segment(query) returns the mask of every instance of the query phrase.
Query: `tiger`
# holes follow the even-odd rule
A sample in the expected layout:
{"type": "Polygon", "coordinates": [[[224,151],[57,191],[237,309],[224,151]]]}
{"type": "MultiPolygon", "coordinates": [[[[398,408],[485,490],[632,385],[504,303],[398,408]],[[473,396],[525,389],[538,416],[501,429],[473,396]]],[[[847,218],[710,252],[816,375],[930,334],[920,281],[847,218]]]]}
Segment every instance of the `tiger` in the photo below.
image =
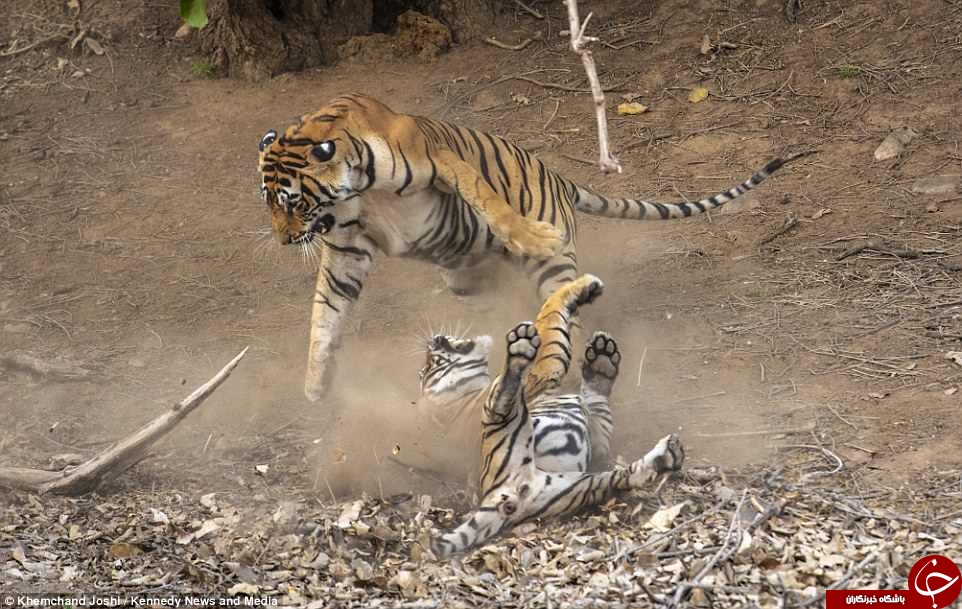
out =
{"type": "MultiPolygon", "coordinates": [[[[480,463],[481,443],[479,433],[483,405],[491,387],[489,364],[493,339],[488,334],[467,339],[437,333],[429,339],[425,347],[425,363],[418,373],[420,392],[416,405],[417,415],[431,427],[420,430],[421,435],[431,435],[430,448],[407,449],[393,461],[400,465],[465,483],[470,491],[475,490],[480,463]]],[[[552,471],[585,471],[607,466],[613,425],[609,399],[621,358],[616,342],[604,332],[596,332],[588,342],[583,362],[580,391],[576,394],[543,393],[529,405],[535,430],[534,450],[541,468],[552,471]]],[[[564,287],[574,303],[577,298],[576,289],[584,289],[602,286],[601,281],[589,276],[582,284],[568,284],[564,287]]],[[[554,385],[555,381],[544,381],[545,385],[554,385]]],[[[548,302],[556,303],[560,297],[548,302]]]]}
{"type": "Polygon", "coordinates": [[[363,94],[341,95],[280,133],[271,128],[260,139],[258,166],[261,178],[261,196],[269,211],[273,235],[280,244],[293,244],[320,254],[313,301],[304,393],[314,403],[325,395],[344,321],[356,304],[372,266],[374,252],[418,259],[436,264],[450,290],[463,296],[477,290],[492,260],[508,256],[534,281],[542,300],[578,275],[575,210],[606,217],[641,220],[683,218],[715,209],[755,188],[780,168],[810,151],[772,160],[744,182],[718,194],[690,202],[662,203],[626,198],[610,199],[567,179],[522,148],[498,136],[435,119],[393,112],[386,104],[363,94]]]}
{"type": "Polygon", "coordinates": [[[535,321],[519,323],[506,334],[507,354],[502,374],[491,382],[487,375],[486,356],[478,353],[479,341],[453,343],[449,336],[429,345],[430,360],[421,375],[422,382],[461,403],[465,409],[481,411],[479,484],[480,504],[455,530],[433,537],[429,542],[432,553],[442,559],[482,544],[505,531],[530,520],[570,513],[602,502],[617,492],[643,488],[660,474],[679,470],[684,462],[684,450],[676,434],[665,436],[642,458],[625,466],[598,472],[588,471],[593,460],[607,463],[613,421],[608,400],[618,373],[621,356],[616,341],[605,332],[596,332],[585,345],[580,395],[552,395],[571,364],[571,324],[578,307],[591,302],[602,293],[603,283],[595,276],[585,275],[565,285],[548,298],[535,321]],[[531,377],[539,363],[548,376],[531,377]]]}

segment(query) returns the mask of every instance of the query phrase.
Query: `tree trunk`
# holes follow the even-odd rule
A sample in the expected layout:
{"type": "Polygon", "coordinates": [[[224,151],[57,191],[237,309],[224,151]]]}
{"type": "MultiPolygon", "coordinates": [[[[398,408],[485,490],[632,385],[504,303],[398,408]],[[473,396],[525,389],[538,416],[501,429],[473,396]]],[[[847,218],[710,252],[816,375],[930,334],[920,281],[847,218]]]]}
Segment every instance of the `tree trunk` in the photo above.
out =
{"type": "Polygon", "coordinates": [[[287,71],[295,71],[332,63],[338,58],[337,48],[350,38],[377,32],[384,33],[395,30],[397,16],[409,9],[437,18],[449,27],[456,42],[465,43],[490,34],[495,23],[496,10],[502,5],[502,0],[208,0],[210,23],[201,33],[203,50],[211,55],[213,63],[220,73],[248,80],[263,80],[287,71]]]}
{"type": "Polygon", "coordinates": [[[202,31],[204,51],[211,53],[215,67],[230,76],[251,80],[262,80],[286,71],[295,71],[330,63],[336,58],[337,47],[351,37],[369,33],[373,16],[373,0],[212,0],[208,6],[210,25],[202,31]]]}

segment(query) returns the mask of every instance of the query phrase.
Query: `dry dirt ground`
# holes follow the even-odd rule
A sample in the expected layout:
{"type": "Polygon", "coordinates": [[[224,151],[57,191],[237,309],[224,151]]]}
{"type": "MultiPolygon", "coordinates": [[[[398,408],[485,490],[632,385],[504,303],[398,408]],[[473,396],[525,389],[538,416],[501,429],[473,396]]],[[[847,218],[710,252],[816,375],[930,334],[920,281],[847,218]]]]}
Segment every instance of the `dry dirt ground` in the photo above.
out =
{"type": "MultiPolygon", "coordinates": [[[[624,174],[604,177],[593,165],[597,138],[582,68],[558,32],[567,26],[559,2],[537,3],[546,20],[512,8],[499,16],[490,32],[509,45],[540,34],[523,52],[467,43],[431,63],[409,60],[346,64],[257,83],[210,79],[193,40],[176,40],[176,2],[82,0],[79,16],[63,2],[7,0],[0,7],[0,394],[0,461],[42,467],[57,453],[90,454],[155,415],[208,377],[246,344],[252,351],[228,382],[149,459],[95,496],[75,501],[0,494],[0,582],[22,590],[124,590],[252,592],[294,603],[545,604],[552,589],[610,604],[664,602],[717,556],[695,591],[691,602],[793,603],[831,584],[898,585],[916,557],[959,542],[962,366],[945,355],[962,349],[962,116],[962,4],[940,0],[839,3],[805,0],[794,24],[775,0],[588,2],[600,71],[611,110],[627,96],[650,107],[643,115],[609,117],[614,150],[625,166],[624,174]],[[538,536],[504,540],[501,554],[476,553],[454,566],[412,561],[410,549],[426,519],[449,525],[455,514],[419,500],[368,498],[356,515],[338,480],[362,475],[411,410],[421,358],[410,353],[427,327],[456,326],[499,336],[515,321],[531,317],[539,304],[527,283],[506,269],[482,295],[461,299],[446,291],[436,270],[410,261],[379,258],[343,341],[335,394],[323,404],[306,404],[301,392],[313,274],[296,251],[270,243],[255,170],[259,137],[347,90],[373,94],[399,110],[442,117],[513,138],[571,178],[606,192],[670,201],[725,189],[786,149],[818,148],[724,213],[669,223],[635,223],[580,216],[581,269],[606,279],[606,295],[585,315],[586,327],[609,329],[622,343],[626,364],[615,396],[616,452],[637,459],[660,435],[679,430],[698,475],[666,486],[663,502],[689,501],[680,517],[708,541],[669,536],[649,555],[650,534],[640,528],[659,500],[638,496],[538,536]],[[783,542],[765,558],[753,554],[779,535],[768,528],[750,551],[723,556],[741,506],[778,506],[790,505],[773,517],[787,539],[818,526],[816,551],[839,559],[804,570],[783,542]],[[14,352],[82,368],[73,378],[41,375],[10,365],[14,352]],[[918,134],[898,158],[878,163],[872,152],[893,129],[905,126],[918,134]],[[916,192],[927,177],[947,183],[940,195],[916,192]],[[687,101],[694,87],[708,87],[707,101],[687,101]],[[559,585],[539,560],[568,573],[559,585]],[[214,520],[220,533],[198,531],[214,520]],[[776,235],[790,216],[795,226],[776,235]]],[[[366,479],[392,495],[411,481],[366,479]]]]}

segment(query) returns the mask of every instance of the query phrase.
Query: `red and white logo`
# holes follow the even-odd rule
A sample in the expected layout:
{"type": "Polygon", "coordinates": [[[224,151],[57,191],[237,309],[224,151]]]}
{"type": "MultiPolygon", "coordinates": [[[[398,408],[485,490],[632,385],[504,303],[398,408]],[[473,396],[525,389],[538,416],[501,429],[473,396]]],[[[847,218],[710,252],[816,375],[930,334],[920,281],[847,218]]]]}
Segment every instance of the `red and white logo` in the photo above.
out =
{"type": "Polygon", "coordinates": [[[940,555],[929,555],[918,561],[911,569],[908,580],[909,590],[909,595],[925,600],[925,605],[918,604],[913,606],[923,606],[938,609],[946,607],[956,600],[962,590],[962,576],[958,567],[952,560],[940,555]]]}
{"type": "Polygon", "coordinates": [[[958,567],[953,561],[943,555],[928,555],[919,560],[911,569],[908,578],[908,590],[826,590],[826,609],[879,609],[873,606],[880,603],[883,605],[892,604],[911,609],[943,609],[951,605],[959,596],[962,589],[962,576],[958,567]]]}

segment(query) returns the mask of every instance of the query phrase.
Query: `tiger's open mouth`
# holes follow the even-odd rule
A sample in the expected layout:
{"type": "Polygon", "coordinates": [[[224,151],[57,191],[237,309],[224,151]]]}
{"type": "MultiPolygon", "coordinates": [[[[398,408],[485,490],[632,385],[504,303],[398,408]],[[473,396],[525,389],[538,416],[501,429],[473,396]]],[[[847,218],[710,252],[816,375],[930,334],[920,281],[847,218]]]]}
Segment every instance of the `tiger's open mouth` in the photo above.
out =
{"type": "Polygon", "coordinates": [[[327,234],[333,227],[335,223],[335,217],[331,214],[322,214],[315,218],[312,222],[307,232],[307,234],[313,235],[313,233],[319,233],[322,235],[327,234]]]}
{"type": "Polygon", "coordinates": [[[290,243],[297,244],[309,243],[313,241],[315,234],[319,234],[324,235],[331,231],[336,222],[334,216],[330,214],[325,214],[315,218],[311,223],[306,230],[290,240],[290,243]]]}

